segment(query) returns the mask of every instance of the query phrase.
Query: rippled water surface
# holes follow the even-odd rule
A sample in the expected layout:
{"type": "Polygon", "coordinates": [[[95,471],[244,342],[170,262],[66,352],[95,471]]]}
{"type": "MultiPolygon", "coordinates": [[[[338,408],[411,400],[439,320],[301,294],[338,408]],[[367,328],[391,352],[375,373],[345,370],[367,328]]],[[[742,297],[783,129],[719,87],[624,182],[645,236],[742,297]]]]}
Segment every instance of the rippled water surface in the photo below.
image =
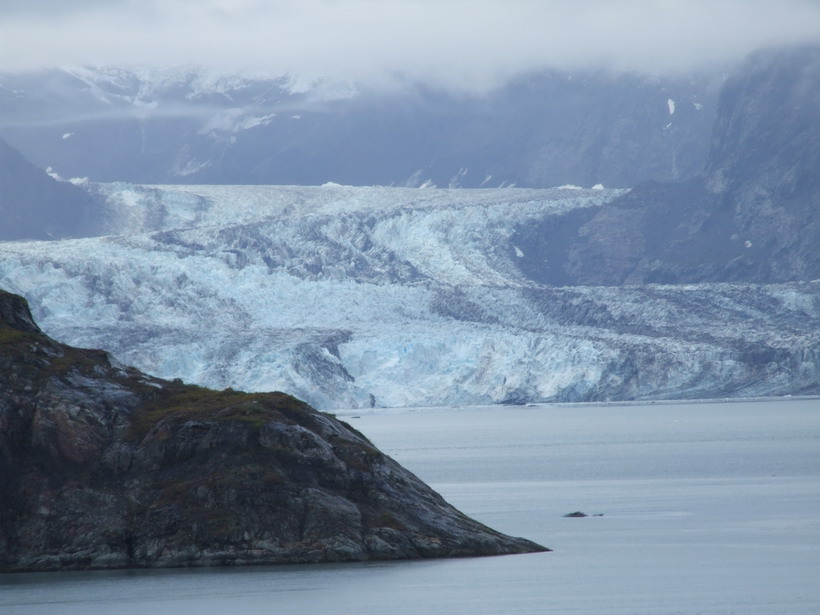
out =
{"type": "Polygon", "coordinates": [[[259,613],[306,614],[501,613],[781,615],[817,614],[820,597],[820,399],[784,401],[591,406],[587,405],[352,411],[339,415],[445,495],[453,504],[496,529],[529,538],[555,549],[550,553],[502,557],[412,562],[200,570],[92,572],[0,575],[0,614],[162,614],[259,613]],[[564,514],[578,510],[595,516],[565,519],[564,514]]]}

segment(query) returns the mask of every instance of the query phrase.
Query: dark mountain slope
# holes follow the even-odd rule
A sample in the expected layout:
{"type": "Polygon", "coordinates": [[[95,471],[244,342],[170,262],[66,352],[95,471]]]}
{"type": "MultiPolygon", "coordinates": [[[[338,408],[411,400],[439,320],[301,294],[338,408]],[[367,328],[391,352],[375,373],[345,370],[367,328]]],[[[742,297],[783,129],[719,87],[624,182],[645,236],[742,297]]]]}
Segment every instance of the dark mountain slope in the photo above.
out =
{"type": "Polygon", "coordinates": [[[27,160],[0,138],[0,240],[37,239],[53,239],[94,234],[98,227],[99,206],[90,195],[73,184],[57,181],[27,160]]]}
{"type": "Polygon", "coordinates": [[[229,390],[218,392],[152,378],[113,362],[105,352],[73,348],[57,343],[39,332],[23,299],[0,290],[0,571],[311,562],[481,555],[539,551],[545,549],[526,540],[507,537],[467,518],[347,425],[283,393],[245,394],[229,390]]]}
{"type": "Polygon", "coordinates": [[[540,281],[559,284],[690,283],[710,281],[776,282],[820,278],[820,47],[802,47],[754,53],[729,79],[722,90],[710,153],[704,173],[686,181],[670,183],[649,182],[638,185],[628,194],[582,220],[569,233],[546,225],[537,232],[530,228],[523,230],[525,252],[534,254],[554,252],[555,244],[566,246],[554,259],[553,271],[541,270],[540,281]]]}
{"type": "Polygon", "coordinates": [[[735,75],[726,85],[722,93],[718,120],[715,129],[715,142],[706,167],[707,186],[715,195],[722,207],[731,211],[741,240],[750,243],[744,263],[752,277],[773,280],[820,278],[820,46],[754,54],[745,65],[745,70],[735,75]]]}

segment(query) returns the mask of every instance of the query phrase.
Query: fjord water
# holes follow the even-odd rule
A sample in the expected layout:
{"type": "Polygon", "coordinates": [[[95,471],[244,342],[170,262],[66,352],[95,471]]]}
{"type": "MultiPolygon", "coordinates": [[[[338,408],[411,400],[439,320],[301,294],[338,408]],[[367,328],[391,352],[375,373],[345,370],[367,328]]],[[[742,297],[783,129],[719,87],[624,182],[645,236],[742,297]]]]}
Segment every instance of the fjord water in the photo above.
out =
{"type": "Polygon", "coordinates": [[[771,615],[816,613],[820,594],[820,399],[629,405],[566,405],[349,411],[338,414],[439,491],[456,506],[494,528],[540,542],[554,549],[552,553],[458,560],[228,569],[57,573],[0,575],[0,614],[159,614],[262,613],[303,614],[506,613],[771,615]],[[576,509],[591,515],[583,518],[563,517],[576,509]]]}

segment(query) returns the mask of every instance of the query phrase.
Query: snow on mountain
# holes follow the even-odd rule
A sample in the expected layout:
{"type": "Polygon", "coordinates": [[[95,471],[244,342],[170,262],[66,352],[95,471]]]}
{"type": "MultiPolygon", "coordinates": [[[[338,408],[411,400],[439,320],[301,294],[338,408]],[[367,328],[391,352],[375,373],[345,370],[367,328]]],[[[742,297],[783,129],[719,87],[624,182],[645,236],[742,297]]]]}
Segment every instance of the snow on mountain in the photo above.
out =
{"type": "Polygon", "coordinates": [[[491,189],[479,190],[269,186],[150,186],[104,183],[93,188],[106,198],[105,237],[54,242],[0,243],[0,287],[25,295],[45,332],[69,344],[108,349],[119,359],[156,375],[221,388],[288,391],[325,410],[340,407],[509,403],[550,400],[587,400],[766,395],[817,391],[820,371],[820,284],[647,286],[555,288],[537,284],[518,267],[521,250],[511,241],[516,232],[582,210],[603,208],[624,191],[491,189]]]}
{"type": "Polygon", "coordinates": [[[703,168],[722,75],[712,73],[664,78],[583,71],[571,74],[551,70],[525,75],[482,95],[465,95],[398,79],[394,88],[372,89],[345,81],[256,74],[227,74],[192,66],[154,68],[109,66],[56,69],[19,73],[0,73],[0,128],[5,139],[41,168],[52,167],[62,176],[140,183],[243,184],[285,184],[316,185],[331,181],[357,185],[519,186],[547,187],[561,184],[631,186],[646,179],[667,180],[690,176],[703,168]],[[668,118],[667,99],[705,101],[703,112],[679,104],[672,130],[662,129],[668,118]]]}

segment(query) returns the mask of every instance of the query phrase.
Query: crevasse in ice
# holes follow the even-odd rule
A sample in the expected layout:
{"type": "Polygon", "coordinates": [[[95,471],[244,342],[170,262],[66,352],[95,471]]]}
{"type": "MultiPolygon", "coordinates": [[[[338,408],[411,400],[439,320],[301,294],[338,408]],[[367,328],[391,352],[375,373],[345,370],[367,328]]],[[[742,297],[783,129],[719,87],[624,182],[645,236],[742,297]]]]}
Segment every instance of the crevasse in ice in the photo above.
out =
{"type": "Polygon", "coordinates": [[[523,251],[511,240],[518,228],[579,208],[603,206],[624,191],[552,189],[429,190],[338,186],[145,186],[106,184],[94,187],[107,197],[109,236],[53,242],[7,242],[0,252],[0,287],[26,295],[43,330],[67,344],[108,349],[122,361],[159,376],[221,388],[288,391],[323,409],[344,407],[508,403],[549,400],[589,400],[779,394],[798,391],[818,375],[818,291],[813,284],[549,288],[530,282],[517,266],[523,251]]]}

